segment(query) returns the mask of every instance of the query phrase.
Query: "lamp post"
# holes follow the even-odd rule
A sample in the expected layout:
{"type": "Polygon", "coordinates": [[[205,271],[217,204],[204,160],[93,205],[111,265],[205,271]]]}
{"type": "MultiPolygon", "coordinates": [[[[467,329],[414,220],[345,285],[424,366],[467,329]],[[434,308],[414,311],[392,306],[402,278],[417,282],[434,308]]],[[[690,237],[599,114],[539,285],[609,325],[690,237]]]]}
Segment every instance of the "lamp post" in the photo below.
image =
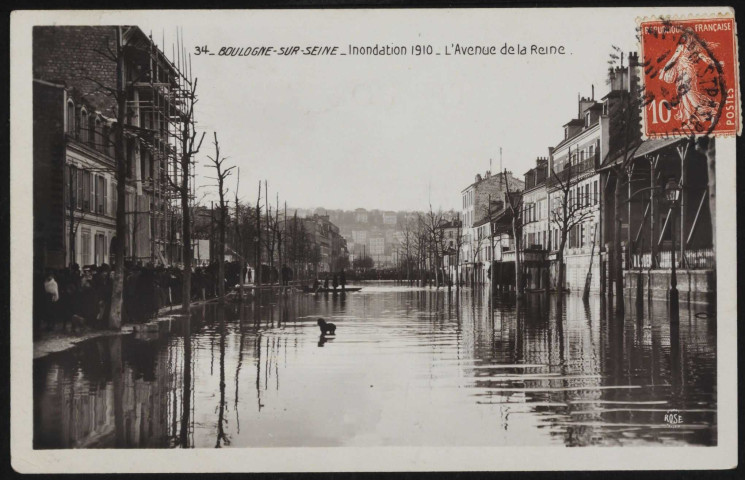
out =
{"type": "Polygon", "coordinates": [[[671,236],[672,240],[671,261],[670,294],[670,316],[671,322],[678,322],[679,318],[679,297],[677,288],[676,265],[675,250],[676,252],[675,231],[675,219],[677,203],[680,197],[681,190],[674,178],[670,178],[665,187],[665,195],[667,200],[670,204],[672,212],[671,219],[671,236]]]}

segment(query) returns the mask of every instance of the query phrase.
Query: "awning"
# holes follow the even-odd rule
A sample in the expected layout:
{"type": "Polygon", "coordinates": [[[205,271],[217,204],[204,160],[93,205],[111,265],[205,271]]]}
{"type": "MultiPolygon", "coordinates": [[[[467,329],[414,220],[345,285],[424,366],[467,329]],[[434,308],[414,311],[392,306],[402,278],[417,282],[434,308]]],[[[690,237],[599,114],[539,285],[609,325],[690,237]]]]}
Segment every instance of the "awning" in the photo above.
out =
{"type": "MultiPolygon", "coordinates": [[[[633,153],[633,158],[641,158],[647,155],[669,147],[680,142],[688,140],[687,138],[678,137],[676,138],[652,139],[643,141],[633,153]]],[[[596,170],[603,171],[608,169],[614,165],[620,163],[624,155],[623,151],[616,151],[613,155],[606,158],[601,166],[596,170]]]]}
{"type": "Polygon", "coordinates": [[[680,142],[687,141],[687,138],[677,137],[679,138],[653,139],[647,140],[643,142],[634,154],[634,158],[640,158],[657,151],[668,147],[680,142]]]}

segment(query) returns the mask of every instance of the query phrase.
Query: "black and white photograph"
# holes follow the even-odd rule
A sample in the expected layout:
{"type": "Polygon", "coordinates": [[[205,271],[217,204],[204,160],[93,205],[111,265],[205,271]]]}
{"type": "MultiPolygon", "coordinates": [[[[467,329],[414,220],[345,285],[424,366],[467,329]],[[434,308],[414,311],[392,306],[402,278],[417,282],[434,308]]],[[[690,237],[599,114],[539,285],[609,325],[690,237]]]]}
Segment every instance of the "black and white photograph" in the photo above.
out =
{"type": "Polygon", "coordinates": [[[11,439],[13,468],[21,472],[191,472],[625,469],[731,468],[737,465],[735,139],[742,129],[735,11],[727,7],[386,10],[16,11],[11,17],[11,439]]]}

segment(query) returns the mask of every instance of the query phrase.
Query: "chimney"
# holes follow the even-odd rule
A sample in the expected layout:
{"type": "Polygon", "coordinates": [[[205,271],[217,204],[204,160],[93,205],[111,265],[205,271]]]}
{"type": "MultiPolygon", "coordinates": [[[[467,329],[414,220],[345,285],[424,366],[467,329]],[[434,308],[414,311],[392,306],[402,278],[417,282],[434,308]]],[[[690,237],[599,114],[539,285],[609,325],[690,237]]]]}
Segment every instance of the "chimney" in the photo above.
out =
{"type": "Polygon", "coordinates": [[[595,101],[594,100],[595,95],[594,88],[594,84],[592,84],[591,87],[591,100],[595,101]]]}
{"type": "Polygon", "coordinates": [[[639,74],[638,74],[640,65],[637,52],[630,52],[628,59],[628,87],[630,92],[636,92],[638,87],[639,79],[639,74]]]}

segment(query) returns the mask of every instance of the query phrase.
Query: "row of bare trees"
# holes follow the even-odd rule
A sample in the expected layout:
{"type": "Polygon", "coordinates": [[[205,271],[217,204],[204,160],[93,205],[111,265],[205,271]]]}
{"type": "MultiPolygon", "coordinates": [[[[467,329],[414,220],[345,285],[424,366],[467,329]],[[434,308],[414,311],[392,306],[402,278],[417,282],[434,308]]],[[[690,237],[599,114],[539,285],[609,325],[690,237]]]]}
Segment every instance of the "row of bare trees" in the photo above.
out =
{"type": "MultiPolygon", "coordinates": [[[[113,175],[116,181],[115,223],[116,239],[112,246],[114,264],[108,326],[113,329],[120,329],[122,321],[122,307],[125,270],[124,266],[127,231],[127,214],[137,214],[137,202],[135,202],[135,211],[127,211],[127,187],[132,185],[133,156],[128,153],[127,143],[136,144],[145,149],[150,148],[142,140],[151,136],[153,132],[139,125],[139,107],[136,103],[135,89],[138,82],[147,82],[152,72],[146,68],[134,68],[126,63],[137,57],[130,52],[138,51],[143,55],[151,54],[151,46],[141,46],[137,42],[124,39],[123,27],[116,26],[114,38],[107,37],[94,51],[104,61],[111,62],[115,67],[115,81],[112,85],[84,68],[80,72],[84,80],[94,87],[89,91],[83,92],[83,96],[104,96],[110,100],[109,111],[105,112],[112,117],[111,126],[113,139],[104,137],[106,149],[113,143],[114,159],[113,175]]],[[[168,119],[169,124],[177,125],[173,129],[168,127],[172,143],[170,150],[176,152],[176,162],[180,171],[166,176],[169,186],[177,193],[181,204],[184,277],[183,275],[183,306],[188,309],[191,289],[191,234],[190,203],[193,193],[190,184],[195,155],[199,152],[204,134],[198,136],[194,117],[196,101],[197,80],[191,80],[177,71],[178,78],[174,80],[184,92],[174,115],[177,120],[168,119]]],[[[70,213],[71,238],[76,229],[74,212],[70,213]]],[[[71,211],[73,203],[72,190],[69,197],[71,211]]],[[[168,162],[168,158],[158,158],[163,162],[168,162]]]]}
{"type": "Polygon", "coordinates": [[[462,236],[459,222],[447,216],[441,209],[435,211],[431,206],[426,213],[417,213],[415,217],[409,218],[400,224],[400,233],[398,249],[398,266],[403,277],[411,284],[415,283],[419,285],[429,282],[438,288],[445,284],[449,284],[445,267],[445,257],[459,251],[462,244],[462,236]],[[446,232],[458,229],[458,233],[449,239],[446,232]]]}

